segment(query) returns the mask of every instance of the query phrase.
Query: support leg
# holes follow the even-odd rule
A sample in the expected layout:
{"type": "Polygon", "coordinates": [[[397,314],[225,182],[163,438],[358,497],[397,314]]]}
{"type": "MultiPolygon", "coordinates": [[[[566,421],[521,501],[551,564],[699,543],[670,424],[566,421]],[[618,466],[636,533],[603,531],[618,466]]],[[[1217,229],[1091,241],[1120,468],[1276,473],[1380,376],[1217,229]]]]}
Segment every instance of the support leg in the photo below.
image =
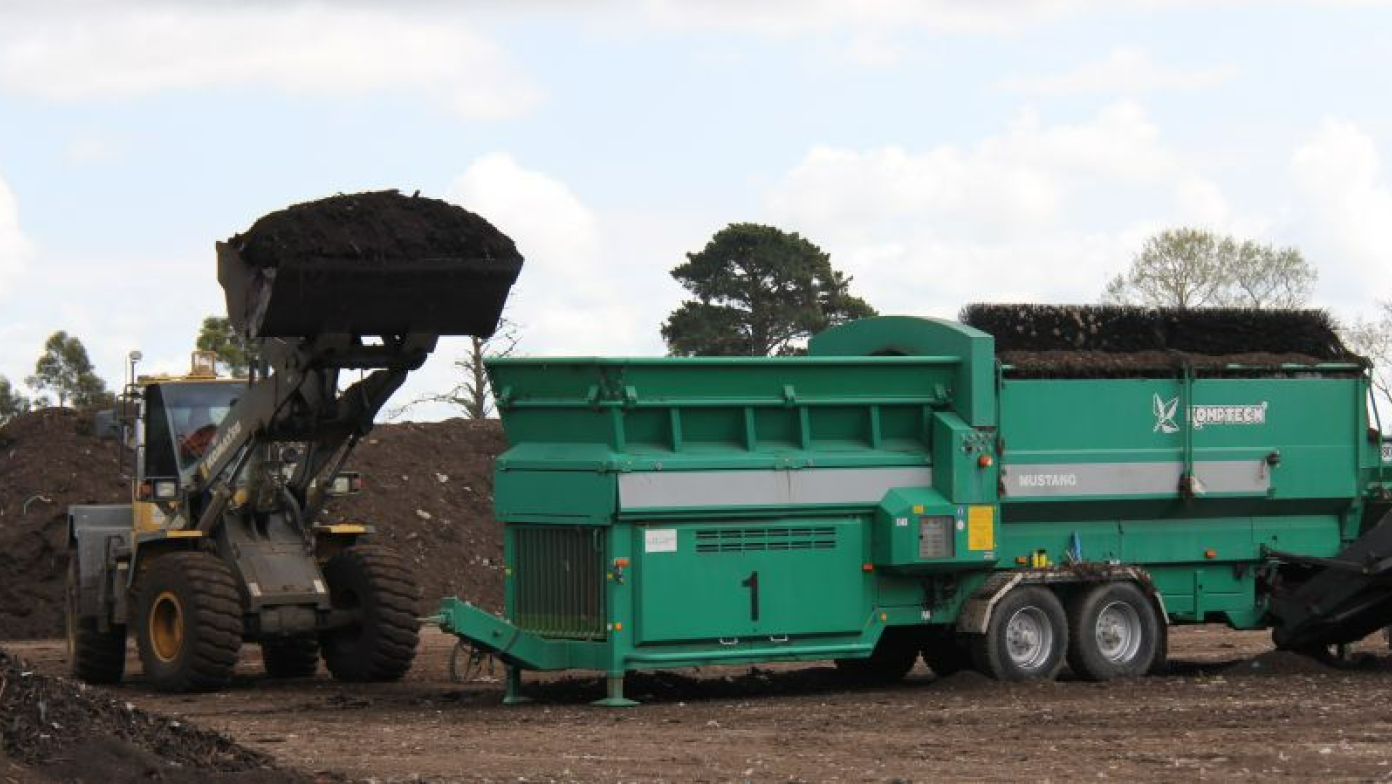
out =
{"type": "Polygon", "coordinates": [[[506,679],[505,696],[503,702],[506,705],[528,704],[532,700],[521,693],[522,671],[520,667],[509,665],[506,669],[506,679]]]}
{"type": "Polygon", "coordinates": [[[638,702],[625,698],[623,693],[624,675],[621,671],[620,673],[609,673],[607,679],[607,697],[591,704],[606,707],[630,707],[639,705],[638,702]]]}

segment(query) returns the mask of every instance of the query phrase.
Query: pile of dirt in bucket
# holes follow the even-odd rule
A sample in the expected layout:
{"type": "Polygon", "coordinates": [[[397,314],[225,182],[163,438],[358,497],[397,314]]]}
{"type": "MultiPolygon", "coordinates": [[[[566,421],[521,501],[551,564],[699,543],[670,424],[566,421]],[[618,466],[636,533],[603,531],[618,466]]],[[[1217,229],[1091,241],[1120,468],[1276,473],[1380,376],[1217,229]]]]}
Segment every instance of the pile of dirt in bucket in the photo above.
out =
{"type": "Polygon", "coordinates": [[[319,258],[377,260],[436,258],[519,260],[521,256],[512,240],[479,215],[439,199],[404,195],[395,190],[350,194],[342,194],[285,208],[260,218],[248,230],[227,240],[249,264],[259,267],[278,266],[283,259],[319,258]]]}
{"type": "Polygon", "coordinates": [[[24,662],[0,649],[0,765],[0,773],[21,781],[138,782],[311,782],[307,775],[277,768],[270,757],[240,745],[224,735],[136,708],[76,682],[38,674],[24,662]]]}
{"type": "MultiPolygon", "coordinates": [[[[363,472],[366,488],[363,494],[339,500],[326,513],[327,519],[365,522],[377,527],[376,541],[396,547],[415,568],[427,611],[443,596],[458,595],[491,610],[502,608],[502,533],[492,516],[492,459],[506,444],[498,421],[457,419],[434,423],[380,424],[363,441],[348,467],[363,472]]],[[[121,463],[117,443],[94,436],[90,417],[67,409],[46,409],[21,416],[0,427],[0,605],[0,639],[27,639],[63,636],[63,600],[67,566],[67,508],[74,504],[129,502],[129,456],[121,463]]]]}

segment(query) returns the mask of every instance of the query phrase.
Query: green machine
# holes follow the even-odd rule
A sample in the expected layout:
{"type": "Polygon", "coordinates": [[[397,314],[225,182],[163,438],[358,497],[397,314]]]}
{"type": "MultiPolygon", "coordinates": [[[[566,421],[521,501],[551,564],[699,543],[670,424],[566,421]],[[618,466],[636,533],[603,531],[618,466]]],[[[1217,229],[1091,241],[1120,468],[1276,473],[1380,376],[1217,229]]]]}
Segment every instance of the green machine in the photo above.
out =
{"type": "MultiPolygon", "coordinates": [[[[884,316],[836,327],[812,339],[808,356],[787,358],[498,359],[488,365],[510,447],[496,463],[496,517],[505,526],[506,604],[501,618],[454,597],[442,602],[435,622],[509,665],[508,700],[520,699],[521,671],[576,668],[608,673],[608,705],[624,705],[623,675],[634,670],[715,664],[831,660],[850,677],[887,681],[902,677],[921,656],[939,675],[970,667],[1002,679],[1053,677],[1063,665],[1091,680],[1142,674],[1164,664],[1167,625],[1219,621],[1241,628],[1272,626],[1282,646],[1311,652],[1359,638],[1392,621],[1392,524],[1380,525],[1389,504],[1385,448],[1369,423],[1367,366],[1338,347],[1290,360],[1266,340],[1245,361],[1181,351],[1128,353],[1129,363],[1094,361],[1108,352],[1053,353],[1083,367],[1025,352],[1017,365],[988,332],[954,321],[884,316]]],[[[1108,318],[1172,318],[1165,313],[1118,311],[1108,318]]]]}

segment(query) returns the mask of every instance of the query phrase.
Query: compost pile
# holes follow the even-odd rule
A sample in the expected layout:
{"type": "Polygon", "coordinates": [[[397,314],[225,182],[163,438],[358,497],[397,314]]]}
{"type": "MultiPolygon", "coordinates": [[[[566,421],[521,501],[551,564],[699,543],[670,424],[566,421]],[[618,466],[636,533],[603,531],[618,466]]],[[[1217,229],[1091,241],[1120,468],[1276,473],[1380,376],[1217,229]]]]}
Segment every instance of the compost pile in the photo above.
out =
{"type": "Polygon", "coordinates": [[[25,777],[98,782],[127,781],[201,781],[288,782],[308,780],[304,776],[276,769],[268,756],[241,746],[226,736],[138,709],[70,680],[38,674],[27,663],[0,650],[0,748],[5,756],[27,769],[25,777]]]}
{"type": "MultiPolygon", "coordinates": [[[[395,546],[413,566],[428,609],[442,596],[457,594],[491,610],[502,608],[501,530],[492,519],[492,458],[504,448],[504,438],[497,420],[473,421],[458,419],[435,423],[382,424],[370,432],[352,458],[349,468],[364,472],[365,493],[338,501],[327,513],[328,519],[363,521],[378,527],[377,540],[395,546]]],[[[0,427],[0,615],[0,640],[60,637],[63,633],[63,600],[67,566],[66,515],[70,504],[129,502],[129,478],[118,470],[118,445],[92,436],[90,416],[65,409],[47,409],[26,414],[0,427]]]]}
{"type": "Polygon", "coordinates": [[[296,205],[263,216],[246,231],[228,240],[248,264],[258,267],[277,267],[283,259],[310,258],[385,260],[412,258],[444,258],[517,260],[521,257],[513,241],[482,217],[445,201],[416,195],[408,197],[395,190],[339,195],[296,205]]]}
{"type": "Polygon", "coordinates": [[[66,409],[51,408],[28,413],[0,427],[0,639],[61,636],[63,629],[63,601],[67,563],[67,506],[74,504],[107,503],[129,500],[129,476],[118,468],[118,448],[114,441],[97,439],[92,433],[91,416],[66,409]]]}
{"type": "Polygon", "coordinates": [[[960,321],[994,336],[998,357],[1018,377],[1087,377],[1169,375],[1185,367],[1207,371],[1211,375],[1242,366],[1312,365],[1331,362],[1362,363],[1341,343],[1330,315],[1319,310],[1264,310],[1237,308],[1157,309],[1123,306],[1087,306],[1010,304],[972,304],[961,310],[960,321]]]}

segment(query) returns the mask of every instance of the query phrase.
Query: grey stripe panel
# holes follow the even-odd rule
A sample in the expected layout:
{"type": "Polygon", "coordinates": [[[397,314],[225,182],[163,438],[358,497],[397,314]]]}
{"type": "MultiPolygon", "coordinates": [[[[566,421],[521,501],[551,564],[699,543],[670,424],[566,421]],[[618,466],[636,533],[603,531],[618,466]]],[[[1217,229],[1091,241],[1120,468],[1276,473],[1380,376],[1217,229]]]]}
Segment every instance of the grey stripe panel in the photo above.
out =
{"type": "Polygon", "coordinates": [[[689,507],[769,506],[831,504],[877,504],[889,489],[903,487],[927,487],[932,483],[931,468],[919,467],[867,469],[834,469],[750,470],[627,473],[618,475],[619,503],[621,509],[689,507]]]}
{"type": "MultiPolygon", "coordinates": [[[[1184,466],[1181,461],[1165,462],[1076,463],[1017,465],[1004,467],[1001,474],[1006,497],[1071,497],[1109,495],[1177,495],[1184,466]]],[[[1264,494],[1270,489],[1269,469],[1263,460],[1244,461],[1201,461],[1194,463],[1201,493],[1241,493],[1264,494]]]]}

